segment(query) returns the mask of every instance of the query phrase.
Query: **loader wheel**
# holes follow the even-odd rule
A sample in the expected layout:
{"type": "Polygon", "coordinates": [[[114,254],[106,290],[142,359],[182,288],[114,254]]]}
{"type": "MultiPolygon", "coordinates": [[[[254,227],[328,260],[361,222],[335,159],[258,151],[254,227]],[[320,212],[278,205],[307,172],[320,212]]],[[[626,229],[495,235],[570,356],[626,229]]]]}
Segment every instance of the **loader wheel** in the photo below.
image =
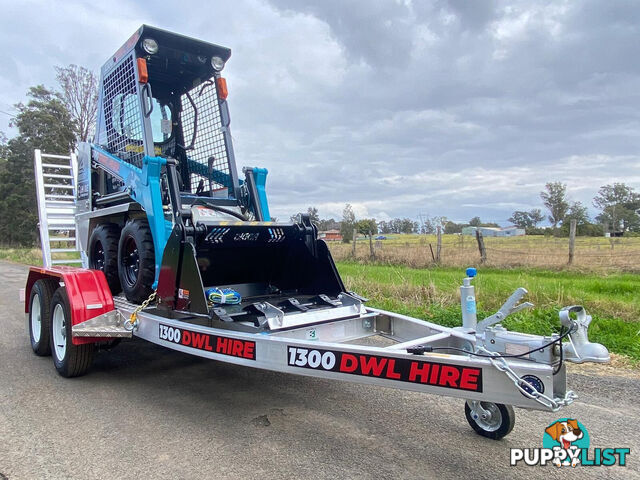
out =
{"type": "Polygon", "coordinates": [[[476,401],[468,400],[465,404],[465,415],[468,422],[475,432],[482,436],[495,440],[499,440],[511,432],[515,424],[515,413],[512,406],[497,403],[476,401]]]}
{"type": "Polygon", "coordinates": [[[72,329],[70,308],[68,298],[64,287],[59,287],[54,293],[51,304],[51,319],[50,323],[51,333],[51,350],[55,368],[61,376],[69,378],[83,375],[88,371],[91,366],[93,360],[95,349],[95,344],[88,344],[74,345],[72,341],[72,329]]]}
{"type": "Polygon", "coordinates": [[[140,220],[130,220],[122,230],[119,243],[118,264],[120,283],[127,299],[131,302],[140,304],[151,294],[155,276],[155,259],[153,242],[150,230],[147,222],[140,220]]]}
{"type": "Polygon", "coordinates": [[[56,281],[49,279],[40,279],[35,282],[31,290],[29,304],[29,330],[31,347],[36,355],[41,356],[47,356],[51,354],[50,337],[50,310],[52,297],[57,287],[56,281]]]}
{"type": "Polygon", "coordinates": [[[97,226],[92,233],[89,242],[89,268],[102,271],[104,273],[112,295],[116,295],[121,292],[121,287],[118,272],[118,247],[120,235],[120,229],[116,224],[106,223],[97,226]]]}

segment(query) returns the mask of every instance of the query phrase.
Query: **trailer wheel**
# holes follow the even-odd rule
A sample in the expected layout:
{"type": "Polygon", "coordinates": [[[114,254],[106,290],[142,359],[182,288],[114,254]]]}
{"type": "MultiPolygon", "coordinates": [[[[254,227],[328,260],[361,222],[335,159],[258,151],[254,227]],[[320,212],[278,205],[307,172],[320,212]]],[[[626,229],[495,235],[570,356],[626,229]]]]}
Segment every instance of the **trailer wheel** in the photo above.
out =
{"type": "Polygon", "coordinates": [[[515,413],[512,406],[497,403],[476,401],[468,400],[465,404],[465,415],[468,422],[477,434],[495,440],[499,440],[511,432],[515,424],[515,413]]]}
{"type": "Polygon", "coordinates": [[[119,243],[118,264],[120,283],[127,299],[131,302],[141,303],[152,293],[152,285],[155,279],[155,260],[153,240],[147,221],[139,220],[130,220],[122,230],[119,243]]]}
{"type": "Polygon", "coordinates": [[[50,279],[39,279],[34,284],[31,290],[29,304],[29,330],[31,347],[36,355],[43,356],[47,356],[51,354],[50,338],[50,310],[52,297],[57,286],[55,281],[50,279]]]}
{"type": "Polygon", "coordinates": [[[88,371],[92,363],[95,350],[95,344],[90,344],[74,345],[72,341],[72,329],[70,307],[66,291],[64,287],[59,287],[55,292],[52,298],[51,307],[51,319],[50,323],[51,333],[51,350],[55,368],[61,376],[69,378],[83,375],[88,371]]]}
{"type": "Polygon", "coordinates": [[[116,224],[108,223],[97,225],[90,236],[88,253],[89,261],[89,268],[103,271],[111,291],[112,295],[116,295],[121,291],[121,287],[118,272],[118,247],[120,235],[120,229],[116,224]]]}

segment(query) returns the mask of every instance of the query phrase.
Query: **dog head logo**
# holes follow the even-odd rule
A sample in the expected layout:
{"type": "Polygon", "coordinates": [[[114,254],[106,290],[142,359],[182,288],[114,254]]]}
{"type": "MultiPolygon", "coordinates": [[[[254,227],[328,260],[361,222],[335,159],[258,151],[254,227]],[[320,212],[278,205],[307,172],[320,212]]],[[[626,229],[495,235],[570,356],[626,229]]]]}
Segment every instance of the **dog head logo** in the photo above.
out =
{"type": "Polygon", "coordinates": [[[578,425],[577,419],[568,419],[565,421],[558,421],[547,427],[545,431],[552,439],[561,444],[562,448],[569,449],[574,442],[582,438],[584,434],[578,425]]]}
{"type": "Polygon", "coordinates": [[[579,422],[575,419],[564,418],[557,421],[549,425],[545,430],[545,434],[543,440],[543,446],[557,451],[559,455],[556,455],[554,462],[557,466],[570,465],[575,468],[580,462],[579,455],[582,449],[587,449],[589,446],[589,437],[586,428],[579,422]],[[561,455],[561,451],[564,451],[561,455]]]}

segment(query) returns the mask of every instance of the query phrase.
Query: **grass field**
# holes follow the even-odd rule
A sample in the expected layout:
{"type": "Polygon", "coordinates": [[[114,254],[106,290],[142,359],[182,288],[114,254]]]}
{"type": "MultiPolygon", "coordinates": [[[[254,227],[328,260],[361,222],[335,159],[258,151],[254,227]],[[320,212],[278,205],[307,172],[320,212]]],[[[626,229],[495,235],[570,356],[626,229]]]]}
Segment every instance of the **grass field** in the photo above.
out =
{"type": "MultiPolygon", "coordinates": [[[[487,254],[486,266],[501,267],[536,267],[548,269],[566,269],[568,260],[569,242],[568,238],[558,238],[550,236],[524,236],[508,238],[484,237],[487,254]]],[[[584,271],[626,271],[640,273],[640,237],[620,238],[588,237],[576,237],[573,269],[584,271]]],[[[386,240],[373,241],[377,263],[409,266],[419,268],[433,266],[436,249],[436,235],[388,235],[386,240]]],[[[475,237],[459,235],[443,235],[440,265],[465,267],[479,264],[480,257],[475,237]]],[[[352,245],[330,242],[330,248],[337,261],[353,260],[352,245]]],[[[370,252],[368,240],[362,239],[357,241],[356,260],[369,262],[370,252]]]]}
{"type": "MultiPolygon", "coordinates": [[[[479,274],[475,281],[478,300],[479,319],[494,313],[517,287],[523,286],[530,292],[525,299],[534,303],[536,308],[514,315],[503,322],[506,327],[527,333],[546,334],[559,331],[558,311],[561,307],[574,304],[582,304],[594,318],[590,328],[590,340],[604,344],[613,352],[626,355],[638,366],[640,362],[640,275],[620,271],[611,265],[578,267],[566,270],[516,267],[500,268],[489,264],[479,268],[479,274]]],[[[464,267],[475,264],[471,262],[457,266],[433,266],[422,268],[350,259],[345,255],[348,260],[337,261],[338,268],[348,288],[370,299],[369,305],[450,326],[461,325],[461,320],[458,288],[464,275],[464,267]]],[[[41,264],[41,253],[39,249],[5,249],[0,249],[0,259],[35,265],[41,264]]],[[[403,249],[421,248],[420,242],[413,238],[403,238],[399,247],[403,249]],[[409,246],[404,245],[409,240],[409,246]]],[[[491,239],[496,240],[518,241],[511,244],[504,242],[502,248],[515,245],[524,249],[525,242],[519,239],[491,239]]],[[[604,243],[608,239],[595,239],[591,248],[604,243]]],[[[331,245],[335,254],[337,249],[351,246],[331,245]]],[[[365,242],[362,242],[362,255],[365,256],[365,242]]],[[[399,264],[403,258],[394,258],[399,264]]],[[[619,248],[635,248],[628,245],[619,248]]]]}
{"type": "MultiPolygon", "coordinates": [[[[517,287],[523,286],[530,292],[525,299],[535,304],[535,308],[507,318],[503,323],[507,328],[528,333],[549,334],[559,331],[558,310],[565,305],[582,304],[594,318],[590,328],[590,340],[604,344],[613,352],[629,356],[636,362],[640,361],[640,276],[628,273],[610,273],[598,275],[586,275],[579,272],[558,272],[535,269],[499,269],[481,268],[475,281],[478,304],[478,317],[483,318],[495,312],[517,287]]],[[[458,288],[464,276],[464,269],[448,267],[417,269],[401,266],[363,264],[352,262],[338,262],[338,268],[348,288],[370,299],[369,305],[413,316],[449,326],[461,326],[461,318],[458,288]]]]}

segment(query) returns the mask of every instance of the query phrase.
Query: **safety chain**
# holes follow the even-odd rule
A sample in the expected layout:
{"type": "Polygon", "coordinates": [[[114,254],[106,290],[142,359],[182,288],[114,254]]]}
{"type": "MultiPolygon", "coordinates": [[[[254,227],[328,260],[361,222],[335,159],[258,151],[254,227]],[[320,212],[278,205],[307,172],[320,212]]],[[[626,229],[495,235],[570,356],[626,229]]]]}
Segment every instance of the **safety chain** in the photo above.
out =
{"type": "Polygon", "coordinates": [[[570,405],[578,396],[572,391],[567,391],[564,398],[552,398],[538,391],[535,386],[523,379],[511,368],[503,357],[497,352],[490,351],[485,348],[480,346],[477,350],[490,355],[489,359],[493,366],[500,371],[506,374],[508,378],[512,380],[517,389],[528,398],[532,399],[555,412],[563,406],[570,405]],[[529,390],[525,389],[527,386],[529,390]]]}
{"type": "Polygon", "coordinates": [[[123,323],[124,328],[129,331],[133,331],[133,330],[137,329],[139,322],[137,318],[138,313],[148,306],[152,301],[156,299],[157,290],[154,290],[145,301],[133,310],[128,320],[123,323]]]}

